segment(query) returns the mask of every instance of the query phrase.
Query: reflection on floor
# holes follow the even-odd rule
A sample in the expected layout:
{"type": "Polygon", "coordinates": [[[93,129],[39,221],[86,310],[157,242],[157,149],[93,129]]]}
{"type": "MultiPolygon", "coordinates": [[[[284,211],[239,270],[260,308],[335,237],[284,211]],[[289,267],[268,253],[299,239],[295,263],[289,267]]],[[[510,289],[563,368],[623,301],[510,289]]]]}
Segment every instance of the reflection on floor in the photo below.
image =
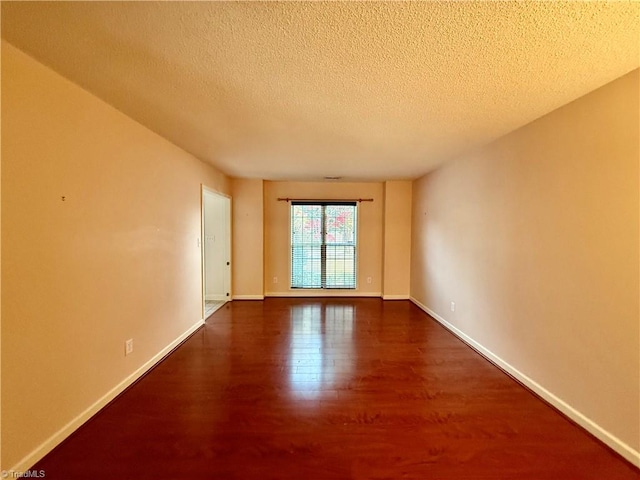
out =
{"type": "Polygon", "coordinates": [[[292,394],[302,398],[312,398],[319,397],[323,391],[342,388],[342,381],[350,378],[353,368],[353,327],[355,316],[355,307],[351,304],[328,304],[320,302],[290,306],[290,328],[289,377],[292,394]]]}
{"type": "Polygon", "coordinates": [[[223,301],[218,301],[206,300],[205,303],[205,309],[204,318],[206,319],[225,304],[227,302],[223,301]]]}

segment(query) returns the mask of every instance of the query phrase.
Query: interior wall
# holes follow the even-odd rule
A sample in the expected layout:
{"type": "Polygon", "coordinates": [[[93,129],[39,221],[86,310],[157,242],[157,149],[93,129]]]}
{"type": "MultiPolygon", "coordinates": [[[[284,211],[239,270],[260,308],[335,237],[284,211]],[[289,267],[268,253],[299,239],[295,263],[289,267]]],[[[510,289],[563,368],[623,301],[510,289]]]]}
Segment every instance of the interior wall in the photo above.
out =
{"type": "Polygon", "coordinates": [[[446,165],[413,183],[411,294],[415,300],[567,404],[636,453],[640,450],[639,255],[639,76],[638,69],[471,154],[446,165]]]}
{"type": "Polygon", "coordinates": [[[220,192],[230,193],[229,179],[3,41],[2,46],[2,313],[2,470],[22,465],[36,452],[66,426],[202,320],[201,251],[198,243],[201,232],[201,183],[220,192]],[[124,340],[134,339],[134,352],[124,356],[124,340]]]}
{"type": "Polygon", "coordinates": [[[314,199],[325,200],[339,200],[365,198],[373,198],[373,202],[362,202],[358,204],[358,228],[357,289],[353,290],[331,290],[332,295],[382,296],[383,217],[384,213],[384,195],[382,183],[303,182],[285,182],[267,181],[264,188],[265,242],[264,283],[267,296],[294,296],[327,295],[327,291],[300,290],[290,289],[290,203],[276,200],[280,198],[314,199]]]}
{"type": "Polygon", "coordinates": [[[233,299],[264,299],[263,271],[264,259],[264,220],[263,197],[263,181],[255,179],[232,179],[232,194],[233,198],[232,211],[232,229],[233,233],[232,248],[232,286],[233,299]]]}
{"type": "Polygon", "coordinates": [[[383,299],[408,299],[410,292],[411,237],[412,181],[387,181],[384,185],[384,226],[383,299]]]}

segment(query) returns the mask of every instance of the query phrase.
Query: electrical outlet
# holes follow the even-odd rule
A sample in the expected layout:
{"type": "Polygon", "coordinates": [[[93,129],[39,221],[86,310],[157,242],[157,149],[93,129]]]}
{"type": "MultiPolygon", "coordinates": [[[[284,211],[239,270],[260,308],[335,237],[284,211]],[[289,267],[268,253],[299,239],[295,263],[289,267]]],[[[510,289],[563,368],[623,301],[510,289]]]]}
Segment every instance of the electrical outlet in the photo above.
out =
{"type": "Polygon", "coordinates": [[[450,305],[451,312],[455,312],[455,302],[452,301],[450,305]]]}
{"type": "Polygon", "coordinates": [[[370,277],[367,277],[367,283],[370,284],[372,283],[372,277],[368,276],[370,277]]]}
{"type": "Polygon", "coordinates": [[[278,278],[279,277],[275,276],[273,278],[273,283],[276,284],[278,283],[278,278]]]}
{"type": "Polygon", "coordinates": [[[133,353],[133,339],[129,339],[125,341],[125,356],[129,355],[129,354],[133,353]]]}

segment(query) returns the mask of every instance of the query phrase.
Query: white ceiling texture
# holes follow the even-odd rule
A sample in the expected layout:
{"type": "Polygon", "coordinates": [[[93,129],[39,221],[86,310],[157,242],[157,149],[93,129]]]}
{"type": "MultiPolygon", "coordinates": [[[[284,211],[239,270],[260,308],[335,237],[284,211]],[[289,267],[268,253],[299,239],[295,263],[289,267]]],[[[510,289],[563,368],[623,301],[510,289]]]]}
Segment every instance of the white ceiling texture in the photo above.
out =
{"type": "Polygon", "coordinates": [[[319,180],[326,176],[340,176],[349,181],[417,178],[441,163],[487,143],[639,67],[639,2],[491,2],[487,1],[367,2],[273,2],[2,2],[2,36],[11,43],[177,145],[231,176],[280,180],[319,180]]]}

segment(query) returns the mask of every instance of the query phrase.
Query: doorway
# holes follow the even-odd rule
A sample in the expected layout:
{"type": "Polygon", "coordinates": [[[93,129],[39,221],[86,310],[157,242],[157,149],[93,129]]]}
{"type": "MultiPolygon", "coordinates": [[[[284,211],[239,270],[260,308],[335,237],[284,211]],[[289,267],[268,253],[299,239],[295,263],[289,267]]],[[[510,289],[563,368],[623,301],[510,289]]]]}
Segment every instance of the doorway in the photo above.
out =
{"type": "Polygon", "coordinates": [[[203,319],[207,318],[231,299],[231,269],[230,265],[231,255],[231,199],[202,185],[202,261],[203,283],[203,319]]]}

